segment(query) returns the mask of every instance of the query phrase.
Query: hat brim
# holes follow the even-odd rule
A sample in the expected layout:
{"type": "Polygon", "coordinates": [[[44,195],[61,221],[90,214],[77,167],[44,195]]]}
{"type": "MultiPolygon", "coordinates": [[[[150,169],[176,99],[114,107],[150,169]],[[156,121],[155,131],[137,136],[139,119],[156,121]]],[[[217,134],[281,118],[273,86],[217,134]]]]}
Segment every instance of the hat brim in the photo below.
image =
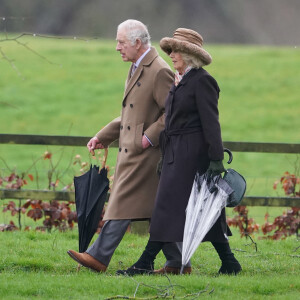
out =
{"type": "Polygon", "coordinates": [[[206,65],[210,64],[212,62],[212,58],[210,54],[205,50],[203,48],[189,42],[185,41],[181,41],[177,39],[167,37],[162,39],[161,38],[160,45],[161,49],[169,55],[172,51],[174,51],[186,53],[197,57],[202,60],[202,62],[206,65]]]}

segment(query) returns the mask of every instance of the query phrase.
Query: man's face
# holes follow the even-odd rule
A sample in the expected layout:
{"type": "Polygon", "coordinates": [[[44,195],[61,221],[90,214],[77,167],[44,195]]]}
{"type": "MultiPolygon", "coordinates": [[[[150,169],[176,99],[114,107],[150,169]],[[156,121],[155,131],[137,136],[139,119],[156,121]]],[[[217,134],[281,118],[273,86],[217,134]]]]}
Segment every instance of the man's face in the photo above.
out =
{"type": "Polygon", "coordinates": [[[131,45],[130,41],[127,38],[125,29],[122,29],[122,28],[118,30],[116,39],[117,41],[117,43],[116,50],[119,51],[124,62],[130,61],[131,62],[136,62],[138,58],[138,50],[136,47],[136,45],[131,45]]]}

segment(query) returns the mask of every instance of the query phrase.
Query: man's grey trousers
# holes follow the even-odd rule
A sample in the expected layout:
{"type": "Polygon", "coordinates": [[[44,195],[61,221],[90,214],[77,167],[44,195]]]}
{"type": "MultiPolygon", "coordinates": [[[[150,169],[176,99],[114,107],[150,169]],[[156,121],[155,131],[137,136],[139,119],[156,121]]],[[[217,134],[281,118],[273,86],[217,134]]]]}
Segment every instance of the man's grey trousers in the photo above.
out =
{"type": "MultiPolygon", "coordinates": [[[[128,227],[132,220],[110,220],[106,221],[96,241],[88,248],[86,252],[105,265],[108,266],[114,252],[118,246],[122,239],[128,227]]],[[[167,243],[162,250],[167,260],[165,266],[174,267],[181,267],[181,255],[182,243],[167,243]]],[[[190,262],[189,264],[185,266],[190,266],[190,262]]]]}

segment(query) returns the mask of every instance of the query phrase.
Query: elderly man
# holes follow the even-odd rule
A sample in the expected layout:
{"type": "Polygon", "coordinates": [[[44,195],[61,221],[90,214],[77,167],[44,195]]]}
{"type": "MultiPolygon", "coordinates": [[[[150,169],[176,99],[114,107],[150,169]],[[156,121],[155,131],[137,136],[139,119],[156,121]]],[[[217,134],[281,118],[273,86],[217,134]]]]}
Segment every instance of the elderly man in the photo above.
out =
{"type": "MultiPolygon", "coordinates": [[[[119,148],[113,184],[107,208],[104,217],[105,223],[98,238],[85,253],[79,253],[69,249],[68,254],[75,260],[84,266],[99,272],[105,272],[113,254],[123,237],[129,224],[133,220],[143,220],[151,218],[159,178],[156,173],[156,167],[160,157],[159,142],[159,135],[164,127],[164,110],[165,100],[174,79],[173,73],[168,65],[158,54],[155,48],[151,47],[149,34],[146,25],[136,20],[128,20],[118,25],[116,50],[120,52],[123,61],[132,63],[127,77],[123,99],[121,115],[112,121],[101,130],[88,142],[87,147],[92,154],[95,149],[107,148],[114,140],[119,140],[119,148]]],[[[181,264],[181,255],[177,244],[171,244],[163,250],[167,260],[165,271],[178,271],[181,264]]]]}

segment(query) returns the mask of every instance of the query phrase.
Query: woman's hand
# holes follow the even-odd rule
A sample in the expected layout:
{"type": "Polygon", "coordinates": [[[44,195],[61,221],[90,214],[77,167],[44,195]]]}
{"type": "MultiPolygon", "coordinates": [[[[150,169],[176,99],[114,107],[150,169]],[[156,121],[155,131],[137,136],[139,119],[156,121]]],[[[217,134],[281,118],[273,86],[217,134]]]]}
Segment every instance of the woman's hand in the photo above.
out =
{"type": "Polygon", "coordinates": [[[223,165],[223,164],[222,160],[219,160],[215,161],[210,161],[210,164],[207,171],[208,177],[214,177],[221,174],[222,173],[226,171],[223,165]]]}
{"type": "Polygon", "coordinates": [[[94,138],[91,138],[89,142],[87,144],[88,151],[94,156],[95,154],[94,149],[103,149],[104,147],[101,143],[97,137],[92,137],[94,138]]]}

